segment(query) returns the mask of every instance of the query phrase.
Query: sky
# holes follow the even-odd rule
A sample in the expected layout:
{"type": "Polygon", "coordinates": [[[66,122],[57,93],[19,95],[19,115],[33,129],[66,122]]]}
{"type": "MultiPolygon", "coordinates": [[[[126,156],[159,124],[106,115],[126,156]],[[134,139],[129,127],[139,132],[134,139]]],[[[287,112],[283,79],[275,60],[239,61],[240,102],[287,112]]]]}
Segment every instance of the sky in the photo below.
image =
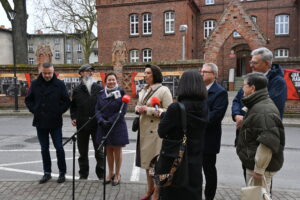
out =
{"type": "MultiPolygon", "coordinates": [[[[34,33],[35,31],[34,22],[34,18],[33,20],[32,14],[34,11],[34,9],[33,0],[26,0],[27,6],[26,4],[27,10],[27,14],[29,15],[27,23],[27,32],[30,33],[34,33]]],[[[4,25],[7,28],[11,28],[11,24],[7,17],[5,12],[0,2],[0,25],[4,25]]],[[[9,0],[10,3],[13,8],[13,4],[12,1],[14,0],[9,0]]]]}

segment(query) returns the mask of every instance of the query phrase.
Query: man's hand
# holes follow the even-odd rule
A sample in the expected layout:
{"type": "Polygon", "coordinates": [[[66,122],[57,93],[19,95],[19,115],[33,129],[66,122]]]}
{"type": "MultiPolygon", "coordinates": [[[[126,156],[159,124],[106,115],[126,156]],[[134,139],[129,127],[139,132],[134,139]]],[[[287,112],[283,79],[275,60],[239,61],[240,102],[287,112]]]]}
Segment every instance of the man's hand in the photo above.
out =
{"type": "Polygon", "coordinates": [[[77,126],[77,121],[75,120],[71,120],[71,122],[73,126],[77,126]]]}
{"type": "Polygon", "coordinates": [[[256,179],[261,180],[262,178],[264,176],[255,172],[253,172],[252,175],[254,179],[256,179]]]}
{"type": "Polygon", "coordinates": [[[240,115],[235,115],[236,126],[236,130],[239,130],[241,127],[243,120],[244,116],[240,115]]]}

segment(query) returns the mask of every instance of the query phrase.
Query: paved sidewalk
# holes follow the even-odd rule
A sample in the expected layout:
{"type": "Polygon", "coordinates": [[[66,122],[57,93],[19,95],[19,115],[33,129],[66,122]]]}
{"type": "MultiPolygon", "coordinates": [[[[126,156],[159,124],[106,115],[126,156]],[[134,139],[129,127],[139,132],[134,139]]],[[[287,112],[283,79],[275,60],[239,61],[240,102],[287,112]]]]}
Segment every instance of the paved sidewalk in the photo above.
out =
{"type": "MultiPolygon", "coordinates": [[[[44,199],[51,200],[72,200],[72,180],[68,181],[62,184],[57,184],[54,179],[49,182],[41,185],[36,181],[0,181],[0,200],[40,200],[44,199]]],[[[112,187],[111,185],[107,185],[106,192],[106,200],[137,200],[145,194],[146,188],[146,183],[135,183],[122,183],[118,186],[112,187]]],[[[103,188],[102,182],[93,180],[86,181],[76,181],[75,200],[102,200],[103,196],[102,192],[103,188]]],[[[238,200],[239,198],[240,188],[233,188],[225,186],[219,186],[217,192],[215,200],[238,200]]],[[[292,190],[280,190],[274,189],[273,194],[273,200],[300,200],[300,191],[292,190]]]]}

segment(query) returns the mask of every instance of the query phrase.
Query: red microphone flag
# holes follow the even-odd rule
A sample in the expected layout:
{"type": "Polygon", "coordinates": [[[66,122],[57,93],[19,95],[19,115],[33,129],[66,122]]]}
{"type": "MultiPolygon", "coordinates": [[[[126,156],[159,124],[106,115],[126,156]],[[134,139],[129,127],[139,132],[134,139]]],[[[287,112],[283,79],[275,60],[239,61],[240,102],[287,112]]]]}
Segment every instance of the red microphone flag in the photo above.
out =
{"type": "Polygon", "coordinates": [[[130,102],[131,98],[129,95],[125,94],[122,98],[122,102],[128,104],[130,102]]]}
{"type": "Polygon", "coordinates": [[[159,98],[154,96],[155,97],[152,97],[150,101],[152,106],[154,107],[157,106],[157,107],[160,106],[160,102],[159,98]]]}

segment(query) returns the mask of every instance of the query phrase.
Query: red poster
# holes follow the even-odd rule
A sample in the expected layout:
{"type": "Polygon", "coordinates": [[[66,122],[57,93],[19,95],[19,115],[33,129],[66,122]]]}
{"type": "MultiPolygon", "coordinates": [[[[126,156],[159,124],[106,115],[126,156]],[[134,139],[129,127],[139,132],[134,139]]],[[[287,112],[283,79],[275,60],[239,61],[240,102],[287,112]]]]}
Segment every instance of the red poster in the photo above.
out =
{"type": "Polygon", "coordinates": [[[300,99],[300,70],[288,69],[284,69],[284,78],[286,82],[287,86],[288,93],[287,98],[288,99],[300,99]]]}

